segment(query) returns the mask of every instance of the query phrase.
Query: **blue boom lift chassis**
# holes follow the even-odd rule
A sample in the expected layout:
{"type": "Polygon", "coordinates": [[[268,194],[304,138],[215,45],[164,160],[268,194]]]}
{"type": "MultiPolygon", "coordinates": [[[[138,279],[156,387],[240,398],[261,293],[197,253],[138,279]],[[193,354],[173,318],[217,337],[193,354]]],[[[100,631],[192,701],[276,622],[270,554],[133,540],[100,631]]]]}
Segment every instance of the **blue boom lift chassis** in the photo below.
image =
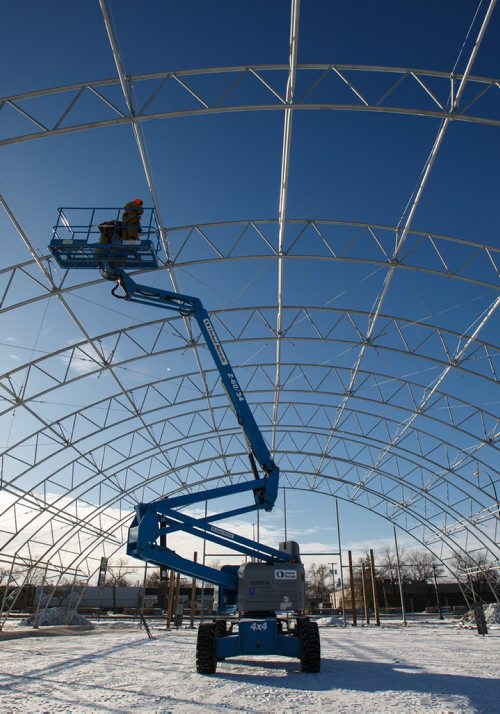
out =
{"type": "Polygon", "coordinates": [[[198,631],[196,663],[198,673],[211,674],[216,671],[217,661],[243,654],[277,654],[301,659],[302,672],[320,672],[320,643],[317,624],[302,615],[305,605],[305,578],[297,544],[291,541],[281,543],[278,550],[213,525],[217,521],[261,509],[272,511],[278,492],[279,470],[273,460],[206,310],[198,298],[136,283],[124,270],[158,268],[157,246],[149,236],[159,238],[153,209],[145,209],[145,214],[150,216],[145,239],[128,241],[119,239],[115,233],[103,243],[88,242],[101,232],[95,222],[97,209],[59,209],[59,216],[49,248],[61,268],[99,269],[104,278],[116,283],[111,294],[125,300],[162,308],[195,319],[212,357],[233,410],[245,436],[253,479],[249,481],[183,495],[163,498],[136,506],[136,514],[129,529],[127,555],[219,586],[219,616],[231,611],[223,602],[236,603],[239,617],[228,625],[228,620],[222,617],[201,624],[198,631]],[[184,558],[164,545],[167,535],[183,531],[237,551],[251,559],[242,566],[225,566],[219,570],[184,558]],[[250,505],[199,518],[184,513],[179,509],[200,502],[239,494],[252,490],[254,502],[250,505]],[[71,223],[68,215],[76,211],[90,211],[90,218],[79,224],[71,223]]]}

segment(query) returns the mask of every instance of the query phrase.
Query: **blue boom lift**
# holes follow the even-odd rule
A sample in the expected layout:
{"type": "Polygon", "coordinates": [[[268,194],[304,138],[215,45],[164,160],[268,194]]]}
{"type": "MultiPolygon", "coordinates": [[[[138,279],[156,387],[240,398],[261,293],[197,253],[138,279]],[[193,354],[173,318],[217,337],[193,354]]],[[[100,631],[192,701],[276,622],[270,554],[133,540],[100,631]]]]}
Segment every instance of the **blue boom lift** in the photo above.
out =
{"type": "Polygon", "coordinates": [[[125,300],[158,307],[195,319],[220,375],[225,391],[246,439],[253,480],[188,494],[163,498],[136,506],[136,514],[129,529],[127,554],[139,559],[218,586],[219,592],[218,617],[212,622],[203,622],[198,629],[196,664],[198,673],[211,674],[216,671],[217,662],[240,654],[261,655],[275,654],[299,658],[303,672],[320,672],[320,642],[317,624],[305,617],[305,576],[298,545],[292,541],[283,542],[275,549],[233,533],[213,524],[217,521],[261,509],[272,511],[278,492],[279,470],[273,460],[206,310],[198,298],[136,283],[125,270],[157,268],[158,232],[153,209],[144,209],[150,224],[141,232],[141,240],[120,240],[119,221],[106,221],[108,234],[103,238],[103,224],[97,225],[96,209],[59,209],[59,216],[49,248],[57,263],[63,268],[99,269],[104,278],[116,283],[111,294],[125,300]],[[251,559],[240,566],[223,566],[220,570],[183,558],[164,544],[168,534],[183,531],[237,551],[251,559]],[[181,509],[196,503],[247,492],[253,492],[253,501],[250,505],[199,518],[184,513],[181,509]],[[87,211],[86,221],[75,224],[69,217],[77,211],[87,211]],[[223,617],[236,610],[237,618],[223,617]],[[91,242],[96,235],[101,235],[101,242],[91,242]]]}

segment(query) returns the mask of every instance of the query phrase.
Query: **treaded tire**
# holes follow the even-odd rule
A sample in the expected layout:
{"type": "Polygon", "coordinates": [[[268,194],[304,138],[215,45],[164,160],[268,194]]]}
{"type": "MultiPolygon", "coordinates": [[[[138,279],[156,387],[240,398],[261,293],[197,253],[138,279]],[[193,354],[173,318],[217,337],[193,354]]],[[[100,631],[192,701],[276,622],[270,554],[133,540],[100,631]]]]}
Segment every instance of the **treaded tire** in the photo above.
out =
{"type": "Polygon", "coordinates": [[[299,633],[301,652],[300,658],[301,664],[301,671],[308,673],[316,673],[320,672],[321,658],[320,639],[318,627],[317,623],[306,620],[300,621],[299,633]]]}
{"type": "Polygon", "coordinates": [[[216,627],[215,623],[203,623],[199,625],[196,649],[196,669],[199,674],[215,674],[217,665],[216,648],[216,627]]]}

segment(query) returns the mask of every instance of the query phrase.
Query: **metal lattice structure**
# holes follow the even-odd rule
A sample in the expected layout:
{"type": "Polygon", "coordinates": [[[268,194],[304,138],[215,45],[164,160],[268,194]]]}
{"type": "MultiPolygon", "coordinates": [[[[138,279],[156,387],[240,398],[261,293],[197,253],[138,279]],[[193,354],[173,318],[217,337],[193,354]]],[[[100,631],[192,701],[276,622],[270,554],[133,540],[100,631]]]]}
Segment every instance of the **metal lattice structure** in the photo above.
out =
{"type": "MultiPolygon", "coordinates": [[[[407,68],[297,64],[299,1],[291,1],[290,64],[175,71],[126,76],[105,2],[101,6],[118,77],[19,94],[2,99],[0,117],[9,112],[9,129],[0,142],[1,147],[123,125],[131,127],[161,232],[162,268],[142,276],[179,291],[185,269],[193,269],[207,282],[215,268],[231,273],[235,266],[259,264],[273,273],[274,299],[261,301],[255,292],[249,305],[216,308],[211,315],[281,471],[283,488],[338,498],[374,512],[414,538],[451,568],[454,558],[483,554],[492,567],[499,566],[499,418],[495,400],[484,397],[498,392],[500,246],[490,235],[481,240],[440,234],[415,228],[415,217],[449,126],[470,124],[498,131],[500,119],[486,100],[500,91],[499,79],[474,76],[473,67],[495,4],[487,9],[464,72],[458,74],[407,68]],[[438,120],[434,143],[402,221],[397,226],[289,216],[288,192],[294,116],[302,112],[361,112],[402,115],[438,120]],[[284,119],[278,216],[166,227],[142,128],[146,122],[240,112],[280,112],[284,119]],[[360,282],[373,286],[350,305],[294,300],[286,289],[299,265],[330,271],[333,281],[349,265],[360,282]],[[398,309],[398,292],[408,277],[425,291],[431,283],[443,292],[460,287],[467,310],[450,320],[447,314],[428,318],[398,309]],[[41,119],[37,102],[64,102],[52,125],[41,119]],[[83,122],[77,107],[88,94],[95,99],[96,117],[83,122]],[[373,76],[390,78],[389,88],[380,94],[369,90],[373,76]],[[179,91],[174,108],[163,92],[173,83],[179,91]],[[341,102],[331,89],[340,83],[347,93],[341,102]],[[397,89],[407,88],[406,104],[397,104],[397,89]],[[242,103],[237,89],[248,88],[248,102],[242,103]],[[133,99],[134,91],[144,97],[139,107],[133,99]]],[[[104,301],[100,276],[60,271],[47,253],[41,254],[4,197],[1,203],[17,237],[32,257],[0,270],[0,313],[5,321],[31,311],[67,325],[73,336],[67,344],[45,344],[39,353],[36,339],[26,359],[0,376],[0,406],[5,442],[2,454],[1,547],[4,567],[36,564],[59,577],[68,573],[90,578],[98,569],[101,556],[111,556],[122,548],[134,503],[182,491],[249,478],[245,444],[194,325],[188,318],[116,311],[116,322],[104,331],[81,317],[78,300],[104,301]]]]}

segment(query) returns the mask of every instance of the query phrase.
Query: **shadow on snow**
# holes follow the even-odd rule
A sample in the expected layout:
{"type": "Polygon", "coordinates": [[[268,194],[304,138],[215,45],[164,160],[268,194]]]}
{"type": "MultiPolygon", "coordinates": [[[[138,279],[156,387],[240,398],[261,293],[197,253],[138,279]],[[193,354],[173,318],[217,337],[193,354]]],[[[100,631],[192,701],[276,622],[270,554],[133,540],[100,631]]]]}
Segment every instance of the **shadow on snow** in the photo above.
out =
{"type": "Polygon", "coordinates": [[[444,697],[463,696],[468,698],[471,706],[493,711],[500,698],[500,680],[454,674],[429,673],[419,667],[401,662],[385,663],[322,658],[321,672],[317,674],[302,673],[298,662],[286,662],[231,659],[219,664],[219,669],[213,677],[230,682],[242,682],[271,687],[305,691],[313,691],[346,690],[363,693],[388,692],[412,692],[424,694],[440,695],[444,697]],[[280,675],[268,674],[260,680],[255,674],[229,671],[230,665],[235,665],[270,670],[280,670],[280,675]],[[287,671],[287,676],[283,677],[283,670],[287,671]]]}

